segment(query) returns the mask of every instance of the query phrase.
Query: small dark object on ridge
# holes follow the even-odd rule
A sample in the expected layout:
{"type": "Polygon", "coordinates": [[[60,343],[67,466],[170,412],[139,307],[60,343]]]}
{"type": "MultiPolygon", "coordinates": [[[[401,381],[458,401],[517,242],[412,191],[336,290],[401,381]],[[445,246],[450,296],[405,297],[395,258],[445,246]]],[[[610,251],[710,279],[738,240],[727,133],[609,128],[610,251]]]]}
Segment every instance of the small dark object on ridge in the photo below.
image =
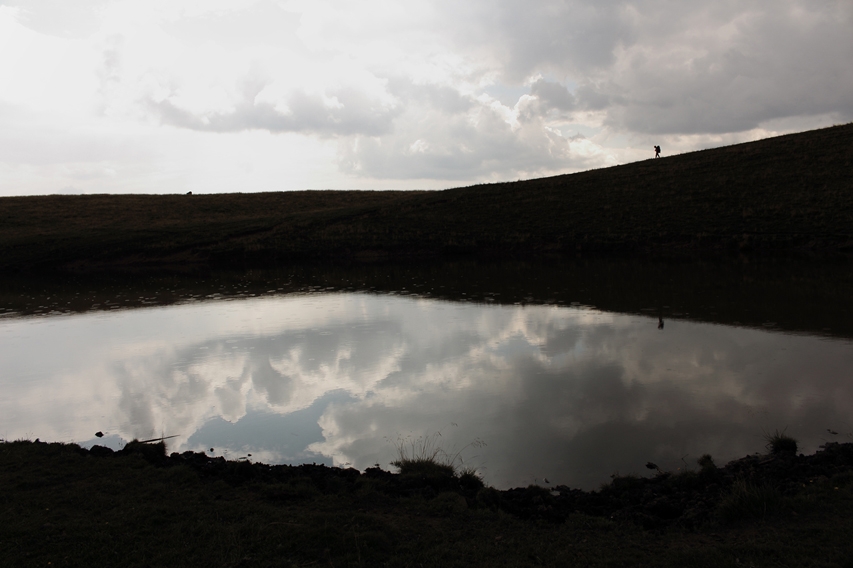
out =
{"type": "Polygon", "coordinates": [[[214,448],[211,447],[209,451],[213,453],[215,451],[214,448]]]}
{"type": "Polygon", "coordinates": [[[651,470],[655,470],[660,471],[660,470],[658,466],[652,462],[648,462],[645,467],[651,470]]]}
{"type": "Polygon", "coordinates": [[[185,194],[187,195],[192,195],[192,191],[190,191],[185,194]]]}
{"type": "Polygon", "coordinates": [[[838,435],[838,432],[834,431],[830,429],[827,429],[827,432],[833,435],[838,435]]]}
{"type": "Polygon", "coordinates": [[[101,438],[104,436],[103,432],[99,431],[95,433],[95,435],[96,437],[101,438]]]}

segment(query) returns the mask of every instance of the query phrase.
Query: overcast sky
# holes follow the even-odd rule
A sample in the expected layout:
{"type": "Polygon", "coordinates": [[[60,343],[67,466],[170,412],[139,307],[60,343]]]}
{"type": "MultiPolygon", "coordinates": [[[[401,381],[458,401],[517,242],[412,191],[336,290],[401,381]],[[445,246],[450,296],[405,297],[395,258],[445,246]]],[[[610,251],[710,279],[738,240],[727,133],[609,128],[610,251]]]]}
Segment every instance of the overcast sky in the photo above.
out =
{"type": "Polygon", "coordinates": [[[657,143],[666,155],[853,121],[853,3],[849,0],[717,0],[709,3],[678,0],[405,0],[0,0],[0,195],[60,193],[152,193],[262,191],[301,189],[434,189],[567,173],[650,158],[657,143]]]}

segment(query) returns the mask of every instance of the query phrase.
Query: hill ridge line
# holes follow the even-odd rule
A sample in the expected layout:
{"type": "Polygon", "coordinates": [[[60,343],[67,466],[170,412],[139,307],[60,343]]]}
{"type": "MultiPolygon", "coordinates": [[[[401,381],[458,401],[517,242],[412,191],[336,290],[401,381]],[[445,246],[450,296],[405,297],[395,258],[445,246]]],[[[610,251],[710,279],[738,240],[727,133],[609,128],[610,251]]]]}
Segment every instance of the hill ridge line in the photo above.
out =
{"type": "Polygon", "coordinates": [[[853,123],[575,173],[535,179],[468,186],[435,191],[368,191],[324,190],[287,192],[177,195],[109,195],[0,197],[0,267],[14,270],[146,268],[167,266],[264,267],[298,260],[437,257],[462,255],[500,257],[612,253],[629,254],[662,254],[831,252],[847,254],[853,250],[853,123]]]}

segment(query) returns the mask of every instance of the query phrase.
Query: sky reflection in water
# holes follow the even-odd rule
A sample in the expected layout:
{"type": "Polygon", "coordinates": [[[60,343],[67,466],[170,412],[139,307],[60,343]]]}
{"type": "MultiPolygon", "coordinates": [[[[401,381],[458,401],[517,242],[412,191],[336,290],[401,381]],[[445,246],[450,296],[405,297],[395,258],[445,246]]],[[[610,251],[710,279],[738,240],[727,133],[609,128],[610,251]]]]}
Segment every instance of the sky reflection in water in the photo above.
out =
{"type": "Polygon", "coordinates": [[[333,293],[238,300],[47,318],[0,321],[0,437],[101,443],[174,434],[170,451],[214,449],[216,454],[274,463],[314,462],[365,468],[377,463],[387,469],[395,454],[395,439],[438,433],[438,444],[451,451],[461,450],[465,465],[478,467],[488,483],[500,488],[546,482],[593,489],[614,473],[649,475],[643,466],[650,459],[666,470],[694,466],[699,455],[710,452],[719,463],[763,449],[762,432],[786,429],[809,452],[825,441],[853,439],[852,343],[847,341],[671,320],[659,331],[657,318],[621,315],[580,308],[473,304],[384,295],[333,293]],[[108,434],[100,442],[92,436],[100,429],[108,434]],[[478,439],[485,447],[465,447],[478,439]]]}

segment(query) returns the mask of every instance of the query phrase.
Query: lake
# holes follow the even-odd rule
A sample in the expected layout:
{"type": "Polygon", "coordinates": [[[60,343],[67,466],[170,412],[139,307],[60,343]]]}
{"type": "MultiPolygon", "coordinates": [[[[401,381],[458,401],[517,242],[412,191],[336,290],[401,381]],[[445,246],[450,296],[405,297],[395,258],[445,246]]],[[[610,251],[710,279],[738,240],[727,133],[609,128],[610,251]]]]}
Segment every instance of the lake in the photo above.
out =
{"type": "Polygon", "coordinates": [[[46,279],[6,279],[0,292],[0,437],[121,446],[128,440],[170,436],[169,451],[191,450],[267,463],[320,463],[364,469],[378,464],[388,470],[399,449],[426,442],[482,473],[486,483],[502,488],[532,484],[596,488],[614,474],[653,475],[644,465],[651,460],[664,470],[694,469],[701,454],[710,453],[718,464],[764,449],[764,436],[782,430],[800,441],[801,452],[812,452],[825,442],[853,440],[853,338],[849,263],[806,260],[747,262],[743,260],[669,263],[637,260],[565,260],[549,262],[464,262],[283,267],[277,270],[210,274],[126,276],[81,275],[46,279]]]}

